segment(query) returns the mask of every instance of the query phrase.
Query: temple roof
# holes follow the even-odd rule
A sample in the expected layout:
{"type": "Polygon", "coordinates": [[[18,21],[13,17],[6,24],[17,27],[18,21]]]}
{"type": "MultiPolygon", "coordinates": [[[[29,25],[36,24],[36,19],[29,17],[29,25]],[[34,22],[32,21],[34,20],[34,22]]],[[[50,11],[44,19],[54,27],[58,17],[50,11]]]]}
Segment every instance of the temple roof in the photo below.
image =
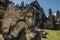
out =
{"type": "Polygon", "coordinates": [[[29,4],[28,5],[28,6],[32,6],[38,8],[36,9],[40,9],[41,8],[37,0],[35,0],[35,1],[29,4]]]}
{"type": "Polygon", "coordinates": [[[0,0],[0,2],[5,3],[9,0],[0,0]]]}

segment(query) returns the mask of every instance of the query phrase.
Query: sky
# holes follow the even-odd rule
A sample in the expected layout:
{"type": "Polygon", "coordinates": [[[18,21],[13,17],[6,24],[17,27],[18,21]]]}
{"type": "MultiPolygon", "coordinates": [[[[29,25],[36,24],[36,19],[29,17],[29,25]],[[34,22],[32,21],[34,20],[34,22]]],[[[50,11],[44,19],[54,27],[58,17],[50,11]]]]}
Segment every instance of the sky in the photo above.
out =
{"type": "MultiPolygon", "coordinates": [[[[60,9],[60,0],[37,0],[40,5],[44,10],[45,14],[48,15],[48,9],[51,8],[53,12],[54,15],[58,9],[59,11],[60,9]]],[[[36,0],[12,0],[15,4],[15,5],[18,4],[20,5],[22,1],[24,1],[25,5],[30,3],[36,0]]]]}

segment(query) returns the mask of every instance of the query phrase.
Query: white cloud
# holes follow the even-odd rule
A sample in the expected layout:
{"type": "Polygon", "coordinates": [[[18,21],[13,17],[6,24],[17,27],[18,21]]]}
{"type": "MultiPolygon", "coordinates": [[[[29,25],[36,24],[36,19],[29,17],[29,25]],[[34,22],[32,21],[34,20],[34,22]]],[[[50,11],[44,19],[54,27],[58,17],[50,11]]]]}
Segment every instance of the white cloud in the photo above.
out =
{"type": "Polygon", "coordinates": [[[52,14],[56,16],[56,13],[52,14]]]}

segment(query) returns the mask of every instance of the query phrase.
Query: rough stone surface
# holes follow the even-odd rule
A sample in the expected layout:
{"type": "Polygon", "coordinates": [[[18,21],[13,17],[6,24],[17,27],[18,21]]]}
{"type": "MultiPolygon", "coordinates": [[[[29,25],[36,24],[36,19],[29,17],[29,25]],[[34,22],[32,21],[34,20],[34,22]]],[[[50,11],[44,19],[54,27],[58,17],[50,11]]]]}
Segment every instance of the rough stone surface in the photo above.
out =
{"type": "Polygon", "coordinates": [[[0,40],[4,40],[3,36],[0,34],[0,40]]]}

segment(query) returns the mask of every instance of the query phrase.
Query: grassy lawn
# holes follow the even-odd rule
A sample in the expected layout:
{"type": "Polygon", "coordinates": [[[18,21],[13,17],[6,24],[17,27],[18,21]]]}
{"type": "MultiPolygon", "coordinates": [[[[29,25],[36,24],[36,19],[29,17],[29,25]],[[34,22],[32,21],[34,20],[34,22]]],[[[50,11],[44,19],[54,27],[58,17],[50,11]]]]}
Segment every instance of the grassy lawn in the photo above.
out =
{"type": "Polygon", "coordinates": [[[60,40],[60,30],[45,30],[45,32],[49,33],[47,34],[47,38],[42,38],[42,40],[60,40]]]}

